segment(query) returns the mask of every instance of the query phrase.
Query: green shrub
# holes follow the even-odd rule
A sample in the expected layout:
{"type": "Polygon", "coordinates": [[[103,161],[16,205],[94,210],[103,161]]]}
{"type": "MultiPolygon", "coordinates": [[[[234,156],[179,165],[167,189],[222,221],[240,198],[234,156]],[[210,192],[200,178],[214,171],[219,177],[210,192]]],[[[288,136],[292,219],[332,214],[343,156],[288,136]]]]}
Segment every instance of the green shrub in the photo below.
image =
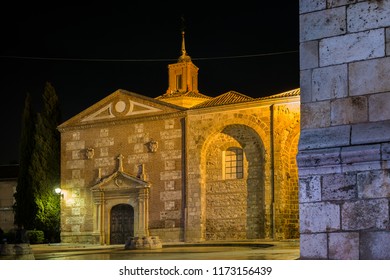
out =
{"type": "Polygon", "coordinates": [[[28,239],[31,245],[32,244],[39,244],[44,242],[44,232],[40,230],[27,230],[26,232],[28,239]]]}

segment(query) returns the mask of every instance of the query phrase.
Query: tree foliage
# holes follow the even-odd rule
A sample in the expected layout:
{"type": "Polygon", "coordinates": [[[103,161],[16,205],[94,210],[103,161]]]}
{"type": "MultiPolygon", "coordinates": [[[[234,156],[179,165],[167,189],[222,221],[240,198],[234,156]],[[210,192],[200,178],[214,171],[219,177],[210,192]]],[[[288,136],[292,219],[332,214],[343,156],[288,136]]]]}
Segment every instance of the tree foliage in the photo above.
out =
{"type": "Polygon", "coordinates": [[[37,229],[44,231],[48,239],[55,240],[59,240],[60,206],[60,199],[58,195],[54,193],[54,189],[60,185],[60,136],[57,127],[60,121],[60,111],[58,97],[53,86],[49,83],[46,83],[42,97],[43,102],[41,112],[37,114],[34,138],[34,147],[31,158],[31,163],[29,167],[29,174],[32,179],[31,185],[34,193],[35,204],[37,208],[35,223],[37,229]]]}
{"type": "Polygon", "coordinates": [[[31,95],[27,93],[24,104],[24,108],[22,116],[21,131],[19,151],[20,154],[19,159],[19,170],[16,191],[14,195],[15,199],[14,207],[15,219],[15,224],[30,229],[35,228],[35,218],[37,210],[34,199],[34,195],[31,183],[32,179],[29,173],[29,167],[34,146],[35,122],[36,116],[33,109],[31,95]]]}
{"type": "Polygon", "coordinates": [[[33,110],[30,93],[26,96],[22,118],[22,125],[20,141],[20,148],[19,171],[17,187],[15,195],[14,214],[15,212],[15,224],[19,225],[31,230],[33,229],[42,230],[49,241],[59,241],[60,225],[60,198],[53,190],[60,185],[60,135],[57,128],[61,118],[58,97],[53,86],[48,82],[46,82],[42,96],[42,108],[40,113],[36,114],[33,110]]]}

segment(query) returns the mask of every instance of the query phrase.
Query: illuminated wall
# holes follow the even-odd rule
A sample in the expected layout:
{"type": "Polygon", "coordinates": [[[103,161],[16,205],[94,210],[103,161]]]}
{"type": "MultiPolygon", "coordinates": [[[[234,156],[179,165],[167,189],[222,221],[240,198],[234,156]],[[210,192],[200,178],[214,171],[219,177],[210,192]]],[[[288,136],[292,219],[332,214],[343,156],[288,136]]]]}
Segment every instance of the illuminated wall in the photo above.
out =
{"type": "Polygon", "coordinates": [[[164,242],[175,241],[236,240],[269,238],[280,239],[298,238],[298,178],[295,160],[299,133],[299,90],[294,90],[267,98],[239,101],[243,96],[234,92],[226,94],[233,102],[216,106],[217,99],[205,99],[215,103],[194,106],[189,109],[122,90],[118,90],[61,125],[61,185],[64,195],[61,208],[61,242],[72,242],[108,244],[112,238],[113,221],[111,212],[116,205],[129,204],[134,212],[134,232],[159,236],[164,242]]]}
{"type": "Polygon", "coordinates": [[[298,206],[298,178],[296,161],[297,147],[297,140],[299,136],[299,96],[292,96],[238,104],[232,104],[221,107],[208,107],[188,112],[187,145],[187,152],[188,157],[187,166],[187,221],[186,240],[219,240],[261,238],[288,239],[299,237],[298,206]],[[224,177],[223,154],[231,147],[242,148],[244,173],[242,178],[232,180],[224,177]]]}

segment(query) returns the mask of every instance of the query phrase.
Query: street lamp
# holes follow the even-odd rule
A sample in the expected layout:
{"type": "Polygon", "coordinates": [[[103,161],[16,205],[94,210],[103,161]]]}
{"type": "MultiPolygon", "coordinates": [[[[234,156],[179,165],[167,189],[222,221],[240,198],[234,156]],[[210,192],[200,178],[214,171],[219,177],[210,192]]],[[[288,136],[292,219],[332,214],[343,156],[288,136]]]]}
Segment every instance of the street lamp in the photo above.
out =
{"type": "Polygon", "coordinates": [[[55,193],[62,196],[60,197],[63,197],[62,189],[59,187],[58,187],[54,189],[55,193]]]}
{"type": "Polygon", "coordinates": [[[54,192],[59,196],[58,203],[59,201],[58,208],[59,213],[58,224],[58,239],[60,242],[61,238],[61,205],[64,197],[64,193],[62,193],[62,189],[60,187],[56,187],[54,190],[54,192]]]}

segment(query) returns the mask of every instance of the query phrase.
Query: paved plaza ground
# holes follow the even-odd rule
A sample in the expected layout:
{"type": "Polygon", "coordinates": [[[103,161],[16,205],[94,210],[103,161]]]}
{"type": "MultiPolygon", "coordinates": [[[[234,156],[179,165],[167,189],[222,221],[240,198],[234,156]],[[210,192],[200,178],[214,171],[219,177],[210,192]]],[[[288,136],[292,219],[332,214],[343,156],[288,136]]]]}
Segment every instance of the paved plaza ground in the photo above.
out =
{"type": "Polygon", "coordinates": [[[75,244],[49,244],[31,245],[32,250],[36,260],[294,260],[299,258],[299,240],[291,240],[287,241],[279,241],[231,242],[219,242],[193,243],[178,243],[164,244],[162,249],[146,250],[125,250],[123,245],[97,245],[75,244]]]}

